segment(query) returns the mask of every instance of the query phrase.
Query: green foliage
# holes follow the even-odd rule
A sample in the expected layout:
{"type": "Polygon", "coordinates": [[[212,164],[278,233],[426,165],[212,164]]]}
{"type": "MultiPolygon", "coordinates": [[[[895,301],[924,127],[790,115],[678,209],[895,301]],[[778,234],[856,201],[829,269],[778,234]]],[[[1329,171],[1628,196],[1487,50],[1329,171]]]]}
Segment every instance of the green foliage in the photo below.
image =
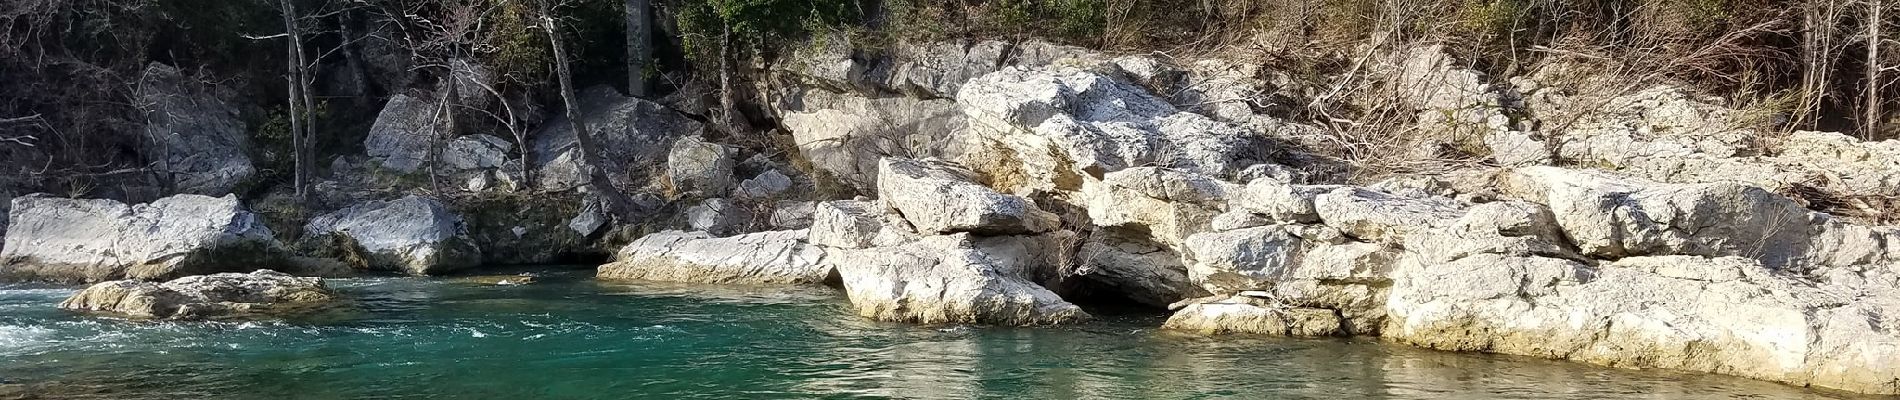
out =
{"type": "Polygon", "coordinates": [[[534,23],[539,14],[528,1],[506,1],[498,5],[498,10],[490,16],[489,25],[493,31],[490,35],[488,44],[493,50],[487,54],[486,64],[494,67],[496,74],[514,79],[530,85],[544,81],[549,72],[547,66],[552,63],[552,57],[545,34],[534,23]]]}
{"type": "Polygon", "coordinates": [[[801,38],[814,26],[836,26],[856,22],[863,16],[857,0],[689,0],[681,2],[676,18],[687,54],[703,59],[717,52],[722,36],[730,32],[732,44],[740,51],[751,51],[801,38]]]}

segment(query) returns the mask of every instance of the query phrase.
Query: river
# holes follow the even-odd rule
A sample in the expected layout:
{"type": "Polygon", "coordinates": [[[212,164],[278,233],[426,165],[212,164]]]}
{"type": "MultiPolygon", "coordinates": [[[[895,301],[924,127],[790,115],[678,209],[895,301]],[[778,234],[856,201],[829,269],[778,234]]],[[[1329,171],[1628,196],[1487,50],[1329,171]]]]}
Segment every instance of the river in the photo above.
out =
{"type": "Polygon", "coordinates": [[[0,286],[0,397],[131,399],[686,399],[690,398],[1147,399],[1491,399],[1860,398],[1852,395],[1707,374],[1624,370],[1531,358],[1438,352],[1385,344],[1372,339],[1209,338],[1155,330],[1162,319],[1152,315],[1109,315],[1094,323],[1057,328],[937,327],[868,322],[853,315],[840,294],[822,289],[610,284],[592,281],[590,271],[551,271],[535,285],[503,287],[450,279],[360,278],[330,280],[329,284],[359,299],[358,312],[322,320],[283,322],[133,322],[70,314],[54,307],[75,288],[26,285],[0,286]]]}

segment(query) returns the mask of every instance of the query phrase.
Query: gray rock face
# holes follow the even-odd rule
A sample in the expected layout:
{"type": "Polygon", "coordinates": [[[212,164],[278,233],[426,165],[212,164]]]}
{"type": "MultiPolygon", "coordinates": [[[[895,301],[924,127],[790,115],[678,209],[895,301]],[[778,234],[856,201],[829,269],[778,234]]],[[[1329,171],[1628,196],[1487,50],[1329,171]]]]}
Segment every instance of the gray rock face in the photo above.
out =
{"type": "Polygon", "coordinates": [[[874,320],[921,323],[971,323],[1009,325],[1057,324],[1079,322],[1089,318],[1088,314],[1049,290],[1028,281],[1022,275],[1023,267],[1036,262],[1010,256],[1024,256],[1016,252],[979,250],[980,243],[968,234],[929,237],[902,246],[851,250],[834,250],[829,255],[831,264],[836,266],[848,298],[860,315],[874,320]]]}
{"type": "Polygon", "coordinates": [[[1204,176],[1173,169],[1150,167],[1138,167],[1106,174],[1100,183],[1085,186],[1083,192],[1090,220],[1097,226],[1136,228],[1147,231],[1160,243],[1179,247],[1189,235],[1210,230],[1212,221],[1226,208],[1228,195],[1233,185],[1204,176]]]}
{"type": "Polygon", "coordinates": [[[836,248],[855,249],[898,245],[916,239],[918,235],[908,222],[880,202],[842,200],[818,203],[814,209],[810,241],[815,244],[836,248]]]}
{"type": "Polygon", "coordinates": [[[413,195],[392,201],[369,201],[313,218],[305,227],[305,240],[319,240],[327,251],[337,252],[343,259],[354,262],[357,268],[405,272],[412,275],[435,275],[479,265],[482,260],[481,251],[469,234],[462,219],[437,200],[413,195]]]}
{"type": "Polygon", "coordinates": [[[424,93],[418,97],[407,94],[398,94],[391,97],[371,127],[364,143],[366,154],[389,170],[404,173],[414,172],[426,166],[429,161],[431,146],[442,135],[438,112],[437,95],[424,93]]]}
{"type": "Polygon", "coordinates": [[[948,99],[917,99],[905,97],[857,97],[816,89],[788,89],[774,106],[784,127],[791,133],[801,155],[810,161],[819,176],[814,179],[829,179],[864,193],[875,193],[878,162],[884,155],[905,154],[921,157],[946,156],[955,151],[956,137],[964,130],[965,118],[955,102],[948,99]]]}
{"type": "Polygon", "coordinates": [[[1771,266],[1788,266],[1807,256],[1807,249],[1823,216],[1818,215],[1785,198],[1755,187],[1729,183],[1689,184],[1665,184],[1616,178],[1597,173],[1549,167],[1518,168],[1510,177],[1510,190],[1522,197],[1550,205],[1556,221],[1586,255],[1609,258],[1648,255],[1744,256],[1757,259],[1771,266]]]}
{"type": "Polygon", "coordinates": [[[1079,279],[1095,283],[1098,290],[1110,290],[1112,295],[1124,297],[1137,303],[1158,307],[1163,307],[1184,299],[1203,296],[1207,293],[1189,279],[1187,268],[1181,261],[1181,256],[1161,245],[1134,234],[1119,232],[1107,232],[1083,241],[1074,259],[1078,267],[1070,273],[1079,279]]]}
{"type": "Polygon", "coordinates": [[[936,160],[911,160],[888,158],[881,165],[879,177],[879,195],[922,232],[943,233],[974,232],[989,235],[1002,235],[1045,232],[1056,228],[1056,216],[1038,209],[1032,202],[1017,196],[1004,194],[974,182],[973,174],[954,165],[936,160]]]}
{"type": "Polygon", "coordinates": [[[734,150],[720,144],[707,142],[698,137],[687,137],[674,142],[667,159],[668,176],[676,193],[698,193],[702,195],[715,196],[725,193],[733,186],[733,170],[735,166],[734,150]]]}
{"type": "MultiPolygon", "coordinates": [[[[595,135],[603,154],[599,155],[601,164],[616,185],[638,187],[647,184],[643,179],[652,175],[656,160],[665,159],[675,139],[702,134],[703,125],[680,113],[653,102],[621,95],[611,87],[597,86],[583,91],[580,96],[578,113],[595,135]]],[[[545,189],[562,190],[579,187],[587,183],[587,175],[580,162],[571,122],[564,117],[556,117],[533,134],[532,158],[537,186],[545,189]]]]}
{"type": "Polygon", "coordinates": [[[1892,331],[1894,289],[1891,272],[1875,272],[1859,283],[1838,281],[1822,286],[1770,270],[1750,260],[1735,257],[1707,258],[1690,256],[1632,257],[1595,267],[1564,260],[1485,255],[1447,264],[1401,270],[1392,291],[1389,323],[1383,331],[1387,339],[1431,348],[1556,357],[1629,368],[1664,368],[1721,373],[1790,383],[1877,393],[1896,393],[1900,388],[1893,385],[1900,373],[1884,361],[1900,355],[1900,347],[1889,345],[1900,332],[1892,331]]]}
{"type": "Polygon", "coordinates": [[[784,200],[776,203],[770,220],[771,226],[778,229],[805,229],[811,227],[813,223],[813,219],[818,202],[784,200]]]}
{"type": "Polygon", "coordinates": [[[1038,189],[1074,188],[1082,176],[1099,178],[1106,173],[1139,166],[1163,166],[1225,179],[1246,167],[1267,161],[1261,135],[1236,126],[1183,111],[1135,86],[1083,70],[1059,67],[1043,69],[1009,68],[977,78],[961,88],[957,98],[971,122],[973,141],[958,161],[993,176],[1022,176],[1023,186],[1038,189]]]}
{"type": "Polygon", "coordinates": [[[793,183],[789,177],[775,170],[768,170],[742,182],[734,190],[734,197],[741,199],[766,199],[780,194],[791,188],[793,183]]]}
{"type": "Polygon", "coordinates": [[[135,319],[166,320],[216,320],[293,317],[312,314],[347,306],[349,302],[344,296],[326,287],[321,278],[292,276],[271,270],[258,270],[250,273],[228,273],[188,276],[161,283],[133,280],[121,280],[98,283],[73,295],[58,306],[62,309],[106,314],[135,319]]]}
{"type": "Polygon", "coordinates": [[[446,144],[439,159],[446,167],[457,171],[468,170],[501,168],[507,160],[507,155],[513,146],[507,140],[490,135],[482,134],[474,134],[455,138],[446,144]]]}
{"type": "Polygon", "coordinates": [[[719,236],[733,235],[746,226],[749,221],[750,213],[734,202],[721,198],[713,198],[687,209],[686,214],[689,226],[696,230],[710,233],[719,236]]]}
{"type": "Polygon", "coordinates": [[[583,201],[583,206],[579,213],[569,220],[567,225],[570,230],[583,237],[591,236],[607,224],[609,217],[600,200],[589,198],[583,201]]]}
{"type": "Polygon", "coordinates": [[[40,280],[62,282],[94,282],[117,279],[154,280],[251,268],[280,256],[281,246],[256,215],[246,210],[233,195],[218,198],[196,195],[176,195],[145,204],[127,205],[113,200],[83,200],[31,195],[12,200],[4,250],[0,250],[0,277],[9,280],[40,280]]]}
{"type": "Polygon", "coordinates": [[[143,152],[154,162],[153,167],[168,174],[177,192],[218,196],[229,193],[236,185],[250,178],[255,171],[246,152],[248,148],[246,126],[239,119],[236,108],[219,101],[208,89],[185,77],[175,68],[154,62],[144,72],[140,79],[138,91],[139,106],[147,122],[143,132],[150,147],[143,152]]]}
{"type": "Polygon", "coordinates": [[[826,262],[826,252],[823,247],[806,244],[807,230],[762,232],[718,239],[704,232],[668,231],[645,236],[622,248],[617,254],[614,262],[599,267],[597,278],[609,280],[638,280],[730,284],[823,284],[832,274],[832,266],[826,262]]]}
{"type": "Polygon", "coordinates": [[[1334,310],[1322,309],[1272,306],[1259,299],[1241,296],[1233,296],[1220,300],[1187,305],[1170,317],[1163,325],[1162,329],[1194,331],[1206,334],[1250,334],[1284,336],[1333,336],[1343,334],[1342,319],[1334,310]]]}

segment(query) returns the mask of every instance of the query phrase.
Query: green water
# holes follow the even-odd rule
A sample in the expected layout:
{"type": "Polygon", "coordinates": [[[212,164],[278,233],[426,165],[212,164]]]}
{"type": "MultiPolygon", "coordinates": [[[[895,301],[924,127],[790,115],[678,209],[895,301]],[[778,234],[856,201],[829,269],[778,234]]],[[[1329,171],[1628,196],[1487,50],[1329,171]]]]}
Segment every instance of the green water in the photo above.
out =
{"type": "Polygon", "coordinates": [[[1712,375],[1611,369],[1536,359],[1431,352],[1361,340],[1308,340],[1265,338],[1207,338],[1157,331],[1154,316],[1118,316],[1087,325],[1056,328],[930,327],[865,322],[850,313],[839,294],[821,289],[752,288],[600,284],[583,272],[558,272],[534,286],[502,287],[415,278],[333,279],[330,284],[361,299],[362,313],[339,321],[284,323],[137,323],[68,314],[53,308],[72,288],[0,286],[0,397],[135,399],[271,399],[390,398],[394,399],[859,398],[1199,399],[1204,398],[1519,398],[1542,399],[1656,398],[1852,398],[1843,394],[1712,375]]]}

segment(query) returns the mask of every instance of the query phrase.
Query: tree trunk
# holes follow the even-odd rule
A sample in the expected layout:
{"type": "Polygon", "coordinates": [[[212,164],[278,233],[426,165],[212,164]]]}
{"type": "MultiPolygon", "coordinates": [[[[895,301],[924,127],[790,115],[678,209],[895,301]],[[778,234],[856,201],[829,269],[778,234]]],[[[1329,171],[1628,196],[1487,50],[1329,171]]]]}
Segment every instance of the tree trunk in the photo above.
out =
{"type": "Polygon", "coordinates": [[[629,96],[644,98],[650,95],[645,73],[651,61],[650,38],[651,34],[650,0],[625,0],[627,35],[627,64],[629,79],[629,96]]]}
{"type": "Polygon", "coordinates": [[[607,200],[608,206],[615,215],[624,218],[632,215],[634,210],[631,200],[623,193],[613,186],[605,171],[598,162],[598,147],[585,120],[578,115],[576,95],[573,89],[568,57],[555,22],[554,14],[552,6],[543,2],[542,6],[542,26],[548,36],[555,60],[555,70],[565,114],[574,130],[579,161],[588,174],[589,180],[588,187],[595,193],[607,200]]]}
{"type": "Polygon", "coordinates": [[[308,162],[305,158],[308,135],[304,132],[309,129],[308,122],[304,114],[309,112],[308,95],[304,74],[298,18],[292,0],[280,0],[280,8],[287,35],[287,59],[288,109],[294,166],[292,181],[295,195],[301,200],[307,198],[308,190],[306,182],[308,162]]]}
{"type": "Polygon", "coordinates": [[[1883,40],[1881,29],[1884,22],[1882,13],[1884,6],[1884,0],[1869,0],[1866,24],[1867,45],[1865,86],[1863,97],[1862,135],[1864,140],[1875,140],[1880,133],[1882,120],[1884,116],[1881,92],[1881,68],[1880,47],[1883,40]]]}
{"type": "Polygon", "coordinates": [[[742,119],[739,114],[735,90],[733,83],[734,78],[736,61],[731,38],[732,36],[730,23],[725,23],[722,27],[719,50],[719,85],[722,128],[731,136],[735,138],[741,135],[745,132],[742,119]]]}

